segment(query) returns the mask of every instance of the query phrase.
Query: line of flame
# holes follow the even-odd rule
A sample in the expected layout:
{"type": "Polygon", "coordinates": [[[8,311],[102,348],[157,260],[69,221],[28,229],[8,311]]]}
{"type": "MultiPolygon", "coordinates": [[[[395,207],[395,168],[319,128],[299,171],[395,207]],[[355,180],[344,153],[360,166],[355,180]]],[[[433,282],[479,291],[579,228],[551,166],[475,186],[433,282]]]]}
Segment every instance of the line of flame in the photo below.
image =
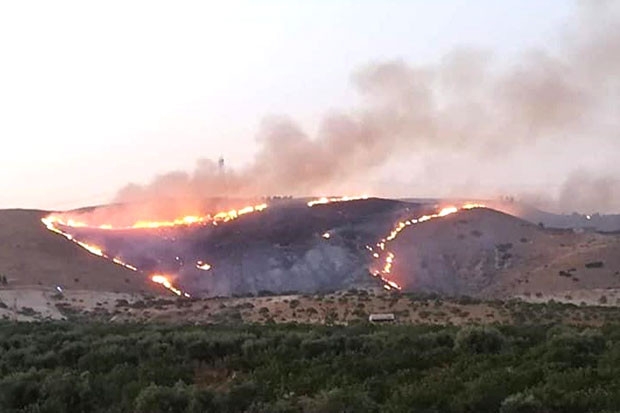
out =
{"type": "Polygon", "coordinates": [[[61,230],[55,226],[54,221],[47,218],[42,218],[41,220],[48,230],[63,236],[70,241],[78,245],[90,253],[97,256],[110,260],[116,264],[131,270],[134,271],[139,271],[136,267],[130,264],[125,262],[117,257],[111,257],[104,253],[104,251],[99,247],[95,245],[91,244],[75,239],[72,235],[61,230]]]}
{"type": "MultiPolygon", "coordinates": [[[[64,237],[94,255],[111,261],[116,264],[133,271],[137,272],[138,268],[124,261],[117,257],[111,257],[104,252],[100,247],[75,239],[72,235],[61,230],[55,226],[53,221],[43,217],[41,220],[43,222],[47,229],[64,237]]],[[[183,295],[188,298],[191,296],[187,293],[182,291],[170,283],[165,275],[159,274],[154,274],[149,278],[154,282],[163,286],[170,291],[179,296],[183,295]]]]}
{"type": "Polygon", "coordinates": [[[237,210],[232,210],[219,212],[213,215],[208,214],[203,216],[191,215],[186,216],[167,221],[138,221],[129,226],[114,226],[110,224],[105,224],[94,226],[73,218],[64,219],[62,214],[52,214],[46,217],[46,221],[54,225],[55,227],[60,226],[76,228],[82,228],[108,230],[156,229],[156,228],[180,226],[189,226],[199,224],[207,224],[211,223],[215,225],[219,223],[226,222],[236,219],[241,216],[254,212],[261,212],[269,206],[265,203],[252,206],[247,206],[237,210]]]}
{"type": "Polygon", "coordinates": [[[181,290],[173,285],[169,280],[170,276],[162,274],[154,274],[150,277],[153,282],[161,285],[178,296],[183,296],[187,298],[192,297],[188,293],[181,290]]]}
{"type": "Polygon", "coordinates": [[[365,200],[369,198],[368,195],[363,195],[357,196],[352,197],[348,196],[340,197],[322,197],[308,202],[306,206],[311,207],[315,205],[319,205],[338,202],[344,202],[360,200],[365,200]]]}
{"type": "MultiPolygon", "coordinates": [[[[398,222],[389,234],[380,240],[376,245],[380,251],[386,253],[382,268],[378,270],[373,271],[373,275],[380,278],[384,283],[384,288],[387,290],[395,289],[399,290],[403,289],[397,283],[389,279],[394,261],[396,257],[394,253],[386,248],[388,243],[396,239],[399,234],[407,227],[429,221],[433,219],[440,218],[453,214],[461,210],[468,210],[476,208],[485,208],[484,204],[468,203],[458,208],[454,206],[446,207],[442,209],[437,213],[423,216],[416,218],[398,222]]],[[[380,259],[380,253],[374,251],[373,247],[367,245],[366,247],[372,254],[373,258],[380,259]]]]}
{"type": "MultiPolygon", "coordinates": [[[[114,263],[123,267],[137,272],[138,268],[124,261],[117,257],[110,257],[98,246],[75,239],[74,236],[60,229],[60,227],[82,228],[108,230],[152,229],[165,227],[184,226],[188,226],[198,224],[216,224],[231,221],[239,217],[250,213],[263,211],[268,205],[265,203],[256,205],[249,206],[236,210],[232,210],[219,212],[213,215],[199,216],[187,216],[169,221],[139,221],[128,227],[115,227],[109,224],[105,224],[97,226],[90,226],[87,224],[71,218],[64,220],[61,215],[51,214],[41,220],[48,230],[58,234],[75,243],[90,253],[97,256],[110,260],[114,263]]],[[[170,283],[165,275],[161,274],[155,274],[149,277],[154,282],[163,286],[170,291],[179,296],[191,297],[188,293],[182,291],[170,283]]],[[[207,271],[211,269],[211,265],[207,263],[197,262],[196,268],[207,271]]]]}

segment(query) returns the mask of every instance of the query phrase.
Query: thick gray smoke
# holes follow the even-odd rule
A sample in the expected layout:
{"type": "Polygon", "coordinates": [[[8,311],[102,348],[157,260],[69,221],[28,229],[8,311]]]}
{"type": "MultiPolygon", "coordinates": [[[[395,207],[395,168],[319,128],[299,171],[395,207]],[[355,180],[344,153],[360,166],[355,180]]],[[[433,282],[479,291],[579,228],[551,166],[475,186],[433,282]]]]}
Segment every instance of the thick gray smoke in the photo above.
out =
{"type": "MultiPolygon", "coordinates": [[[[551,52],[536,50],[526,53],[511,68],[496,67],[491,53],[470,49],[455,50],[436,65],[418,66],[399,61],[370,64],[353,75],[353,83],[361,98],[361,107],[348,113],[332,113],[325,118],[316,137],[311,137],[290,119],[283,117],[266,119],[258,134],[259,149],[253,162],[245,168],[222,170],[214,160],[200,160],[193,173],[175,172],[160,175],[147,185],[131,185],[119,191],[118,202],[154,201],[160,199],[181,199],[192,205],[204,197],[279,194],[306,195],[325,192],[350,180],[369,175],[374,169],[391,161],[428,150],[470,154],[472,168],[489,158],[508,156],[515,148],[542,142],[556,142],[559,147],[572,140],[618,141],[618,120],[620,115],[620,2],[595,3],[579,5],[578,25],[563,36],[561,44],[551,52]]],[[[593,209],[598,202],[620,207],[618,183],[594,177],[582,178],[568,180],[557,196],[559,201],[577,209],[593,209]]],[[[577,171],[579,159],[567,159],[577,171]]],[[[466,170],[454,176],[457,180],[468,174],[466,170]]],[[[537,165],[542,174],[545,166],[537,165]]]]}

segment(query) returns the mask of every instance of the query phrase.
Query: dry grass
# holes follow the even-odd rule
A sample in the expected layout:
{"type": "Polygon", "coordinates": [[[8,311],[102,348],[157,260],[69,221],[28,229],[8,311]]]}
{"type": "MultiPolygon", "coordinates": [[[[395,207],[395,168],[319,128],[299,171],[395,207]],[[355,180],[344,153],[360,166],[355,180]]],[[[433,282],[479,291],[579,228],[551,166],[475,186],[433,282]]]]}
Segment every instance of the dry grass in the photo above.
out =
{"type": "Polygon", "coordinates": [[[88,253],[84,249],[60,236],[47,230],[39,220],[47,214],[43,211],[27,210],[0,210],[0,274],[7,278],[7,288],[42,287],[54,287],[58,285],[67,288],[83,290],[129,292],[152,291],[154,287],[141,275],[88,253]]]}

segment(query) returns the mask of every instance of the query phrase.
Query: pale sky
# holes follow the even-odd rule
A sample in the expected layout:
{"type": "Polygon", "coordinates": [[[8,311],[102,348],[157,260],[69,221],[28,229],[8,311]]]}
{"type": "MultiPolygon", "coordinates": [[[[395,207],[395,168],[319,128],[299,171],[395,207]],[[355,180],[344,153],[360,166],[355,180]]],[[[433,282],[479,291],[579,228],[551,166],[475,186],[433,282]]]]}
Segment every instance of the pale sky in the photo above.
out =
{"type": "Polygon", "coordinates": [[[368,62],[399,58],[414,64],[437,61],[454,47],[471,45],[491,50],[508,63],[522,51],[533,47],[553,48],[560,30],[573,19],[574,2],[556,0],[534,1],[511,0],[497,1],[287,1],[221,1],[215,2],[93,1],[3,1],[0,5],[0,208],[17,207],[62,209],[106,202],[127,182],[147,182],[154,174],[177,169],[192,169],[197,158],[225,156],[227,164],[241,166],[252,159],[256,149],[254,133],[264,115],[287,114],[312,132],[326,110],[355,106],[356,96],[350,84],[350,74],[368,62]]]}

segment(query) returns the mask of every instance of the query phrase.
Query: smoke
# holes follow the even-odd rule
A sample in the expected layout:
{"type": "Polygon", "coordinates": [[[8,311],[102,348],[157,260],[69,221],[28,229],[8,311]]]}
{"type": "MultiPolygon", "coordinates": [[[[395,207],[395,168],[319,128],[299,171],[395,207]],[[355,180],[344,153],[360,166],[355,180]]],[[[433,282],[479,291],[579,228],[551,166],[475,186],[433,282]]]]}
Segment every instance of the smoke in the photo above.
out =
{"type": "MultiPolygon", "coordinates": [[[[116,201],[123,203],[154,203],[161,199],[182,200],[172,204],[175,210],[195,209],[204,198],[215,196],[244,197],[272,194],[307,195],[325,193],[350,181],[370,176],[377,168],[413,155],[420,156],[429,151],[468,154],[471,168],[494,157],[508,157],[514,149],[544,141],[556,143],[560,146],[589,137],[602,142],[618,140],[620,105],[620,16],[617,2],[587,2],[578,6],[579,13],[576,28],[562,35],[562,43],[552,51],[535,50],[524,53],[512,67],[500,67],[488,51],[469,49],[454,50],[435,65],[413,65],[399,60],[369,64],[353,74],[352,82],[360,96],[361,106],[349,112],[331,113],[326,116],[316,136],[309,136],[289,117],[271,117],[264,121],[257,135],[259,149],[252,163],[241,169],[221,168],[214,160],[200,159],[192,173],[177,171],[160,175],[146,185],[128,185],[117,194],[116,201]]],[[[618,206],[617,181],[590,176],[588,172],[573,174],[555,196],[566,209],[591,209],[596,206],[618,206]]],[[[578,157],[566,161],[575,164],[574,170],[582,170],[578,157]]],[[[456,172],[455,180],[465,179],[469,171],[456,172]]],[[[541,173],[545,173],[544,166],[537,165],[541,173]]]]}
{"type": "Polygon", "coordinates": [[[571,213],[576,212],[588,214],[601,213],[617,213],[620,209],[620,177],[609,175],[596,175],[584,170],[576,170],[566,179],[559,189],[557,195],[553,196],[544,192],[520,194],[520,201],[535,206],[545,210],[560,213],[571,213]]]}
{"type": "Polygon", "coordinates": [[[609,176],[594,176],[587,172],[575,172],[569,177],[560,190],[557,201],[558,205],[564,212],[584,211],[589,212],[608,212],[620,210],[620,178],[609,176]],[[598,209],[591,210],[594,204],[598,209]]]}

